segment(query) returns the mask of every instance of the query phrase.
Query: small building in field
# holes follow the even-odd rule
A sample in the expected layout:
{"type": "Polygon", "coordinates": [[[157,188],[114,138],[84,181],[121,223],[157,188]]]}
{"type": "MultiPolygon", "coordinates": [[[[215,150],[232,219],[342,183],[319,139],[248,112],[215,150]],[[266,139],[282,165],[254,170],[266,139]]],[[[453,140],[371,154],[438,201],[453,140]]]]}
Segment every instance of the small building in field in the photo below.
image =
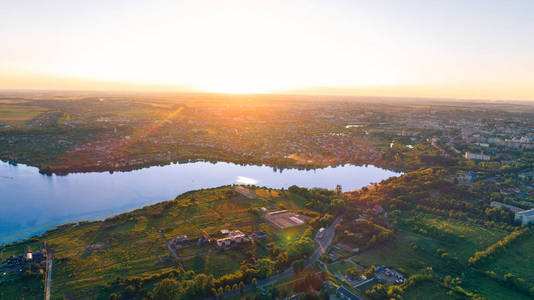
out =
{"type": "Polygon", "coordinates": [[[169,239],[169,244],[170,242],[171,246],[175,247],[181,244],[182,244],[187,241],[188,236],[186,235],[178,235],[178,236],[170,240],[169,239]]]}
{"type": "Polygon", "coordinates": [[[463,184],[469,184],[475,180],[478,176],[479,175],[473,174],[461,174],[456,177],[458,183],[463,184]]]}
{"type": "Polygon", "coordinates": [[[249,241],[248,237],[242,232],[239,230],[233,230],[228,233],[226,237],[222,238],[216,240],[217,247],[222,248],[228,248],[234,245],[249,241]]]}
{"type": "Polygon", "coordinates": [[[252,239],[257,240],[265,239],[267,235],[266,234],[264,231],[258,231],[253,233],[252,232],[251,237],[252,239]]]}

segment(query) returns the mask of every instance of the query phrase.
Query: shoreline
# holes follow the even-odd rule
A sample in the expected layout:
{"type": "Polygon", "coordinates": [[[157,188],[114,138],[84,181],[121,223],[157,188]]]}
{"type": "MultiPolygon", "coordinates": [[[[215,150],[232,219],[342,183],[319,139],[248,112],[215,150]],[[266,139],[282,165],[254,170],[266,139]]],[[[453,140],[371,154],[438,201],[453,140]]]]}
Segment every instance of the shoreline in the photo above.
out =
{"type": "MultiPolygon", "coordinates": [[[[89,212],[82,214],[85,216],[72,216],[56,222],[48,222],[48,224],[39,225],[32,228],[26,228],[20,231],[34,232],[31,236],[21,233],[18,238],[6,240],[6,242],[0,244],[1,247],[11,243],[18,242],[38,237],[50,230],[60,227],[66,224],[85,222],[101,221],[111,217],[160,203],[166,202],[180,195],[204,189],[219,188],[228,185],[247,185],[242,183],[235,182],[233,183],[210,186],[202,188],[192,188],[170,196],[173,198],[164,198],[158,199],[154,202],[149,201],[139,203],[122,209],[114,209],[116,212],[97,211],[99,212],[89,212]],[[48,226],[52,223],[56,223],[50,226],[48,226]]],[[[314,171],[315,170],[342,167],[359,167],[363,168],[370,167],[378,168],[382,169],[381,167],[373,165],[354,165],[350,164],[330,166],[319,168],[282,168],[264,165],[242,164],[238,164],[221,161],[217,162],[203,161],[198,160],[179,163],[172,163],[162,166],[160,165],[151,167],[164,167],[175,164],[179,164],[210,163],[214,165],[218,163],[227,164],[232,164],[247,167],[270,167],[273,172],[281,173],[285,170],[314,171]]],[[[31,172],[37,172],[38,168],[22,164],[17,164],[9,163],[4,161],[5,164],[28,167],[35,169],[31,172]]],[[[400,172],[387,169],[383,169],[398,174],[393,176],[400,176],[408,172],[400,172]]],[[[266,182],[265,186],[271,186],[273,185],[266,182]]],[[[283,187],[272,187],[279,190],[283,187]]],[[[263,184],[254,184],[257,186],[264,186],[263,184]]],[[[128,173],[129,171],[118,171],[128,173]]],[[[135,170],[144,169],[145,168],[139,168],[135,170]]],[[[13,236],[18,236],[14,232],[13,236]]],[[[300,183],[294,182],[298,185],[300,183]]],[[[359,188],[353,189],[358,190],[359,188]]],[[[372,182],[367,183],[371,184],[372,182]]]]}
{"type": "Polygon", "coordinates": [[[78,167],[61,168],[61,167],[54,168],[46,167],[43,168],[29,163],[21,163],[3,159],[1,161],[14,166],[20,165],[37,168],[39,173],[45,175],[50,176],[54,175],[59,176],[66,176],[72,174],[95,173],[103,173],[108,172],[112,174],[115,172],[129,172],[158,166],[161,167],[177,164],[184,164],[202,162],[210,163],[214,164],[219,163],[229,163],[241,166],[259,166],[270,167],[275,171],[282,170],[301,170],[306,171],[340,167],[347,166],[354,166],[359,167],[374,166],[386,170],[399,173],[407,173],[415,170],[404,169],[381,163],[377,161],[371,161],[351,162],[323,165],[318,164],[316,165],[310,164],[308,165],[298,164],[283,165],[271,164],[263,162],[246,161],[246,162],[241,161],[239,162],[231,160],[219,160],[215,161],[203,159],[193,159],[173,161],[150,163],[131,166],[116,167],[102,166],[78,167]]]}

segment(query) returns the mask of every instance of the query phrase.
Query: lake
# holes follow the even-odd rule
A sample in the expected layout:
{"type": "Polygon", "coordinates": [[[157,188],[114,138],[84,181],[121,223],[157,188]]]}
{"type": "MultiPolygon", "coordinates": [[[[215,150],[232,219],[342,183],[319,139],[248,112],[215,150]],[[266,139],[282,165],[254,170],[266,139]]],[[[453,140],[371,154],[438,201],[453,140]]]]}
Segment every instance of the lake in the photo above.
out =
{"type": "Polygon", "coordinates": [[[349,165],[310,170],[288,169],[278,170],[268,166],[242,165],[220,162],[216,163],[198,162],[151,167],[127,172],[105,172],[75,173],[64,176],[48,176],[39,173],[37,168],[24,165],[13,165],[0,161],[0,244],[2,244],[29,237],[61,224],[77,221],[102,219],[153,203],[171,199],[187,191],[233,184],[251,184],[276,188],[286,188],[292,185],[307,187],[319,187],[334,189],[337,184],[342,185],[344,191],[356,190],[371,183],[401,174],[372,166],[357,166],[349,165]]]}

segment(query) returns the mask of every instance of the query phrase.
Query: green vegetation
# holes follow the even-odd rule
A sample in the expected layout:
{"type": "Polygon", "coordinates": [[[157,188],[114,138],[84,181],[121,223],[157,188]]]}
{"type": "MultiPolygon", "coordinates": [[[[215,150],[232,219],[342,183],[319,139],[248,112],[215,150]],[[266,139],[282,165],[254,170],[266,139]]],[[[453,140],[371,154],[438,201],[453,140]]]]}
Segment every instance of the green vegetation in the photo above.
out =
{"type": "Polygon", "coordinates": [[[471,257],[470,257],[468,261],[470,265],[478,266],[482,264],[488,260],[505,251],[509,247],[510,247],[513,242],[526,236],[532,234],[528,228],[522,228],[511,233],[505,237],[501,240],[493,244],[486,249],[482,251],[478,251],[471,257]]]}
{"type": "MultiPolygon", "coordinates": [[[[360,248],[361,253],[356,254],[340,249],[332,249],[342,260],[328,264],[329,273],[354,277],[364,272],[359,266],[372,269],[376,266],[385,265],[407,276],[406,282],[397,285],[378,280],[361,287],[371,299],[393,298],[414,299],[432,291],[437,298],[455,297],[465,299],[529,298],[532,292],[532,278],[521,252],[530,253],[530,231],[500,219],[502,214],[478,208],[473,199],[475,195],[444,182],[441,169],[425,169],[381,182],[377,186],[341,196],[324,189],[304,189],[293,186],[287,190],[275,190],[257,187],[250,187],[259,197],[253,201],[237,196],[232,186],[184,193],[173,200],[146,207],[102,221],[63,225],[39,237],[4,247],[4,253],[16,253],[27,246],[36,247],[44,240],[55,254],[54,275],[52,294],[56,296],[81,297],[88,293],[102,297],[137,298],[177,294],[181,297],[196,298],[223,294],[239,298],[239,285],[252,286],[253,279],[261,280],[290,267],[298,274],[306,268],[304,258],[316,248],[312,238],[314,231],[331,223],[337,214],[343,219],[336,227],[335,243],[360,248]],[[200,236],[221,237],[220,229],[238,229],[248,233],[264,231],[266,238],[253,244],[235,247],[230,251],[219,250],[208,244],[196,244],[200,236]],[[310,226],[276,230],[261,217],[261,206],[270,209],[289,209],[311,217],[310,226]],[[186,234],[189,240],[176,248],[177,259],[168,250],[162,236],[168,240],[186,234]],[[518,251],[510,249],[512,242],[518,251]]],[[[306,289],[296,283],[289,289],[294,292],[306,289]]],[[[294,280],[298,283],[306,275],[299,275],[294,280]]]]}
{"type": "Polygon", "coordinates": [[[511,273],[527,281],[530,285],[534,285],[534,275],[531,264],[534,258],[534,235],[530,235],[516,242],[512,246],[507,249],[505,254],[497,257],[494,260],[487,262],[483,268],[484,270],[496,273],[496,276],[503,278],[505,274],[511,273]]]}
{"type": "Polygon", "coordinates": [[[428,281],[419,284],[413,288],[409,288],[405,291],[403,295],[403,299],[427,299],[429,298],[439,300],[446,300],[451,298],[451,296],[447,294],[447,289],[441,286],[437,282],[433,281],[428,281]]]}
{"type": "Polygon", "coordinates": [[[38,275],[26,275],[19,279],[0,279],[0,299],[42,299],[43,291],[43,280],[42,276],[38,275]]]}
{"type": "Polygon", "coordinates": [[[10,124],[17,125],[21,123],[15,121],[25,121],[30,120],[39,114],[44,112],[48,109],[38,106],[21,105],[5,104],[0,104],[0,122],[10,124]]]}
{"type": "Polygon", "coordinates": [[[115,293],[122,297],[140,298],[153,290],[154,284],[165,278],[172,278],[179,281],[179,292],[191,295],[211,295],[211,288],[200,293],[191,285],[207,276],[213,288],[242,283],[249,284],[253,278],[262,279],[290,266],[291,262],[310,254],[315,247],[312,237],[312,228],[300,227],[278,230],[267,223],[255,211],[261,207],[276,209],[281,204],[299,209],[302,213],[315,214],[304,206],[305,201],[299,196],[290,192],[251,187],[260,197],[254,200],[244,200],[235,196],[234,186],[185,193],[173,200],[146,207],[101,221],[66,224],[35,238],[3,247],[4,253],[16,253],[30,245],[37,245],[44,240],[54,255],[52,296],[81,297],[89,292],[100,296],[115,293]],[[203,235],[218,238],[221,229],[238,229],[249,234],[258,231],[264,231],[267,237],[254,243],[238,246],[229,251],[220,250],[210,244],[197,244],[197,240],[203,235]],[[173,258],[162,237],[169,239],[186,234],[189,240],[174,249],[179,258],[173,258]]]}
{"type": "MultiPolygon", "coordinates": [[[[243,98],[207,99],[187,101],[182,98],[113,96],[105,99],[83,96],[61,101],[31,97],[0,100],[0,158],[15,163],[25,163],[39,167],[43,173],[65,173],[76,171],[128,170],[159,164],[196,160],[223,161],[303,168],[334,166],[342,164],[372,164],[404,171],[404,175],[343,194],[320,188],[309,189],[293,186],[286,190],[252,187],[259,199],[245,200],[236,196],[233,187],[222,187],[185,193],[174,199],[100,221],[63,225],[40,236],[0,248],[5,256],[17,255],[29,248],[36,251],[45,240],[54,257],[53,298],[142,299],[182,299],[213,297],[270,299],[301,291],[306,299],[322,297],[342,285],[368,299],[528,299],[534,297],[534,278],[531,271],[534,258],[534,238],[529,228],[515,223],[513,211],[490,205],[493,200],[526,209],[534,207],[534,190],[532,184],[534,108],[526,105],[444,103],[436,102],[431,105],[390,103],[377,108],[363,103],[290,101],[279,104],[260,97],[243,102],[243,98]],[[335,229],[334,248],[321,257],[330,273],[306,265],[306,259],[317,246],[313,238],[320,228],[329,226],[334,220],[340,220],[335,229]],[[261,208],[286,209],[309,217],[308,226],[278,230],[265,221],[261,208]],[[265,238],[224,251],[204,240],[222,237],[221,229],[238,229],[248,234],[264,232],[265,238]],[[348,281],[363,273],[369,278],[375,275],[378,266],[386,266],[406,275],[403,282],[374,278],[356,291],[348,281]],[[294,274],[260,288],[262,280],[285,270],[293,270],[294,274]],[[463,159],[464,152],[486,153],[491,157],[483,161],[463,159]],[[184,235],[188,237],[171,251],[165,242],[184,235]],[[321,285],[326,279],[332,286],[321,285]]],[[[42,276],[16,275],[0,280],[0,298],[32,297],[42,291],[42,276]]]]}
{"type": "Polygon", "coordinates": [[[348,270],[352,268],[356,268],[359,270],[361,270],[357,267],[355,267],[354,263],[349,262],[344,260],[341,260],[341,261],[333,263],[328,265],[328,270],[331,272],[339,274],[345,274],[348,270]]]}
{"type": "Polygon", "coordinates": [[[476,250],[486,248],[491,244],[499,241],[506,236],[506,232],[484,227],[460,220],[443,218],[439,216],[434,216],[426,214],[416,214],[411,218],[407,218],[403,227],[409,227],[412,232],[420,234],[439,241],[434,248],[428,244],[430,249],[440,252],[439,249],[447,249],[446,252],[441,250],[441,255],[452,257],[461,261],[466,261],[476,250]]]}

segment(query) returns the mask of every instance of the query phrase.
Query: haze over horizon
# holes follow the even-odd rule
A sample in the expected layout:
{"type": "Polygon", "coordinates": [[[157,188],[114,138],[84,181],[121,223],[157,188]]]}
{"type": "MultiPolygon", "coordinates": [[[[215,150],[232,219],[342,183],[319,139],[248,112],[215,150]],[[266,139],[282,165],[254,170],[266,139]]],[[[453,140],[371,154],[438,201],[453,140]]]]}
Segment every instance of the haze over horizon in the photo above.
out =
{"type": "Polygon", "coordinates": [[[523,0],[507,1],[356,1],[179,1],[75,1],[18,1],[6,0],[0,11],[0,33],[8,41],[0,46],[0,89],[118,90],[231,93],[284,93],[334,95],[534,100],[534,16],[534,2],[523,0]]]}

